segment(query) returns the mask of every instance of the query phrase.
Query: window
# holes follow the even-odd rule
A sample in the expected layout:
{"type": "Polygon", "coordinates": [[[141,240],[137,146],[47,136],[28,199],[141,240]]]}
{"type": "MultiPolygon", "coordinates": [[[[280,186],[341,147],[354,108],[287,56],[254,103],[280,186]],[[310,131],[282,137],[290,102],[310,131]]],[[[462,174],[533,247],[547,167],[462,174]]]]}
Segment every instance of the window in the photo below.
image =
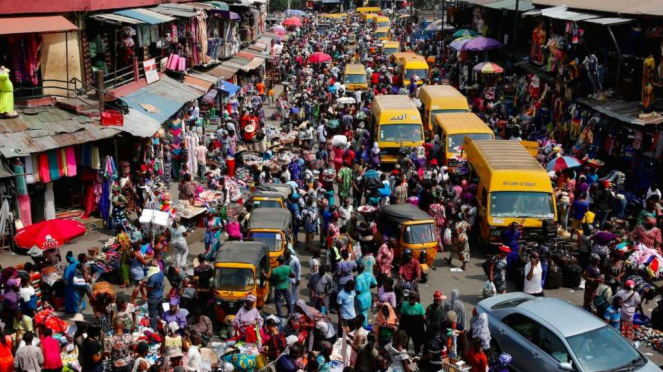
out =
{"type": "Polygon", "coordinates": [[[437,239],[433,231],[433,224],[419,224],[417,225],[411,225],[406,227],[406,231],[404,237],[404,243],[409,244],[421,244],[433,242],[437,239]]]}
{"type": "Polygon", "coordinates": [[[449,152],[456,153],[460,153],[462,148],[463,143],[466,136],[471,138],[473,140],[489,140],[493,139],[493,135],[489,133],[465,133],[461,134],[456,134],[448,136],[448,146],[449,152]]]}
{"type": "Polygon", "coordinates": [[[366,83],[366,76],[361,74],[346,74],[345,77],[345,83],[348,84],[359,84],[366,83]]]}
{"type": "Polygon", "coordinates": [[[555,359],[560,362],[567,362],[571,361],[568,351],[561,339],[548,329],[537,322],[524,315],[515,313],[509,315],[503,319],[504,323],[531,343],[555,359]]]}
{"type": "Polygon", "coordinates": [[[422,129],[421,124],[390,124],[388,125],[381,125],[379,129],[380,131],[380,142],[418,142],[423,140],[422,129]]]}
{"type": "Polygon", "coordinates": [[[492,192],[490,198],[490,216],[495,217],[526,218],[554,218],[554,208],[552,194],[543,192],[508,191],[510,192],[492,192]]]}
{"type": "Polygon", "coordinates": [[[643,365],[647,362],[634,347],[617,331],[607,325],[600,328],[584,333],[567,338],[568,343],[583,371],[589,372],[608,371],[625,366],[632,365],[636,370],[638,365],[643,365]]]}
{"type": "Polygon", "coordinates": [[[267,232],[263,232],[259,233],[251,233],[251,240],[264,243],[268,247],[271,252],[280,251],[282,247],[282,239],[281,235],[277,233],[267,232]]]}
{"type": "Polygon", "coordinates": [[[217,268],[216,271],[214,284],[216,289],[228,291],[250,291],[255,285],[254,275],[252,269],[232,268],[217,268]]]}
{"type": "Polygon", "coordinates": [[[253,207],[256,208],[281,208],[281,204],[277,201],[264,200],[260,201],[254,201],[253,203],[253,207]]]}
{"type": "Polygon", "coordinates": [[[427,78],[428,76],[428,70],[424,69],[406,69],[405,74],[405,79],[409,79],[414,78],[412,77],[416,75],[419,79],[427,78]]]}

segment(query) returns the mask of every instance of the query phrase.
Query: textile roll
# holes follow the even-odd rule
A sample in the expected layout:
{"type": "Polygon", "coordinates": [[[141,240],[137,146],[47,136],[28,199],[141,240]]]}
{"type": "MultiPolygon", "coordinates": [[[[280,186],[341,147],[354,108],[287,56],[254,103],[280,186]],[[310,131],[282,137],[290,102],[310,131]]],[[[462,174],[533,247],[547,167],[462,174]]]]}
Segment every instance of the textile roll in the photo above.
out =
{"type": "Polygon", "coordinates": [[[51,179],[49,167],[48,157],[47,153],[41,153],[39,156],[39,160],[38,164],[39,170],[39,175],[41,182],[47,183],[51,181],[51,179]]]}
{"type": "Polygon", "coordinates": [[[171,54],[168,59],[167,64],[167,69],[175,71],[177,69],[180,58],[179,56],[175,54],[171,54]]]}
{"type": "Polygon", "coordinates": [[[56,151],[58,155],[58,164],[61,178],[62,177],[66,177],[68,176],[66,164],[66,155],[65,148],[61,148],[56,150],[56,151]]]}
{"type": "Polygon", "coordinates": [[[44,193],[44,216],[45,220],[51,220],[56,218],[54,201],[53,182],[47,184],[44,193]]]}
{"type": "Polygon", "coordinates": [[[75,151],[74,147],[68,147],[65,149],[66,163],[67,173],[69,177],[73,177],[77,175],[77,171],[76,158],[75,151]]]}
{"type": "Polygon", "coordinates": [[[20,176],[15,177],[16,187],[18,195],[26,195],[28,194],[26,181],[24,174],[24,166],[19,164],[15,164],[17,165],[14,165],[14,173],[20,176]]]}
{"type": "Polygon", "coordinates": [[[33,157],[31,156],[28,156],[24,157],[23,162],[25,165],[25,171],[26,175],[25,177],[27,184],[34,184],[35,182],[35,178],[33,162],[33,157]]]}
{"type": "Polygon", "coordinates": [[[101,161],[99,153],[99,148],[96,146],[92,146],[91,151],[91,162],[90,167],[91,165],[92,169],[99,170],[101,169],[101,161]]]}
{"type": "Polygon", "coordinates": [[[29,195],[18,195],[19,215],[24,227],[30,226],[32,224],[31,215],[31,210],[30,199],[29,195]]]}
{"type": "Polygon", "coordinates": [[[32,154],[31,157],[32,161],[33,173],[35,183],[41,182],[39,171],[39,156],[36,154],[32,154]]]}
{"type": "Polygon", "coordinates": [[[178,61],[178,66],[177,71],[184,72],[182,71],[186,71],[186,59],[184,58],[180,58],[178,61]]]}
{"type": "Polygon", "coordinates": [[[83,144],[81,147],[81,159],[80,164],[84,166],[90,166],[92,165],[91,161],[92,157],[91,150],[92,152],[92,146],[89,144],[83,144]]]}
{"type": "Polygon", "coordinates": [[[52,150],[47,153],[48,159],[48,166],[50,173],[50,179],[53,181],[60,179],[60,175],[58,155],[56,151],[52,150]]]}

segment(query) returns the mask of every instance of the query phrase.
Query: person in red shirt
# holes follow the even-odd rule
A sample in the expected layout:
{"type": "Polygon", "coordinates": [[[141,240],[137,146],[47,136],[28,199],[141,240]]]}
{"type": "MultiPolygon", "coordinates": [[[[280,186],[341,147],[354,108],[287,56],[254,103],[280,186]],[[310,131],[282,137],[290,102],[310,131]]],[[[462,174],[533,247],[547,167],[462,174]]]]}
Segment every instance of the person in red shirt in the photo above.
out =
{"type": "Polygon", "coordinates": [[[244,110],[240,119],[240,126],[243,131],[250,122],[250,118],[247,112],[245,111],[244,110]]]}
{"type": "Polygon", "coordinates": [[[351,149],[350,145],[349,141],[347,145],[343,156],[344,162],[346,165],[351,166],[353,163],[355,156],[355,152],[351,149]]]}
{"type": "Polygon", "coordinates": [[[371,77],[371,82],[374,86],[378,85],[379,81],[379,75],[377,71],[374,71],[371,77]]]}
{"type": "Polygon", "coordinates": [[[481,345],[481,340],[478,338],[472,338],[472,345],[471,349],[467,352],[465,356],[465,360],[470,367],[470,372],[488,372],[488,362],[486,354],[483,351],[481,345]]]}

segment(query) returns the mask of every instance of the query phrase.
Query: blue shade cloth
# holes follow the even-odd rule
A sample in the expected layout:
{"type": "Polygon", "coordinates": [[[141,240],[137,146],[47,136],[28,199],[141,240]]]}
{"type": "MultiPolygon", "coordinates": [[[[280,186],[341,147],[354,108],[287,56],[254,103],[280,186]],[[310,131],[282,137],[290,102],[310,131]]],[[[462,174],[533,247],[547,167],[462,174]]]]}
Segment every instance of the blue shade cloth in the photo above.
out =
{"type": "Polygon", "coordinates": [[[167,16],[154,12],[144,9],[140,10],[130,9],[125,9],[127,10],[116,11],[115,14],[120,15],[139,20],[146,23],[151,25],[155,25],[159,24],[173,21],[175,19],[173,17],[167,16]]]}
{"type": "Polygon", "coordinates": [[[17,164],[15,165],[14,166],[14,172],[18,175],[15,179],[16,187],[18,196],[19,195],[28,195],[26,180],[24,175],[24,166],[22,165],[17,164]]]}
{"type": "Polygon", "coordinates": [[[219,82],[217,85],[217,90],[218,90],[229,95],[229,96],[233,96],[240,88],[240,86],[230,83],[224,80],[219,80],[219,82]]]}

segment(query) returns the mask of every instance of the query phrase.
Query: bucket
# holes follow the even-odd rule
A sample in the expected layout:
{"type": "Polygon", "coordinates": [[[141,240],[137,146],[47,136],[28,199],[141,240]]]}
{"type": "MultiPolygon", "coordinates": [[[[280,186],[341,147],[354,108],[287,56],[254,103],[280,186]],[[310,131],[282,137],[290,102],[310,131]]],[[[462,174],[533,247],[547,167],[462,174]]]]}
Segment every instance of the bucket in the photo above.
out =
{"type": "Polygon", "coordinates": [[[226,163],[228,170],[228,176],[232,178],[236,177],[235,176],[235,158],[233,157],[228,156],[226,159],[226,163]]]}

